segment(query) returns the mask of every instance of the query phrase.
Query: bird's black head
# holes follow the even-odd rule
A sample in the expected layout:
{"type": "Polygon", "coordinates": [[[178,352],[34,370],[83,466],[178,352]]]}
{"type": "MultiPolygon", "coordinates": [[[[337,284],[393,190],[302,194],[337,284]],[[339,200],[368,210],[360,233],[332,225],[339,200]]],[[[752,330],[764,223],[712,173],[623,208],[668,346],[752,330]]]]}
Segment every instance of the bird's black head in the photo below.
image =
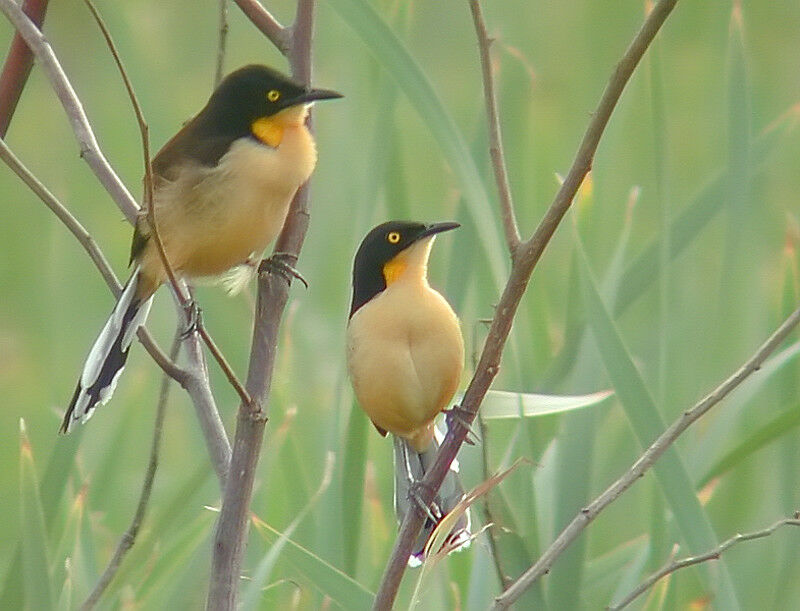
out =
{"type": "Polygon", "coordinates": [[[405,262],[399,255],[418,242],[433,235],[459,227],[459,222],[446,222],[426,224],[418,222],[400,221],[390,221],[373,228],[363,240],[355,256],[353,270],[353,292],[350,317],[362,306],[385,289],[395,276],[402,272],[405,262]]]}
{"type": "Polygon", "coordinates": [[[249,65],[236,70],[225,77],[213,93],[208,103],[201,113],[209,123],[228,134],[242,136],[250,134],[254,123],[260,119],[267,119],[288,108],[315,101],[343,97],[338,93],[330,90],[309,88],[295,82],[288,77],[273,69],[262,65],[249,65]]]}

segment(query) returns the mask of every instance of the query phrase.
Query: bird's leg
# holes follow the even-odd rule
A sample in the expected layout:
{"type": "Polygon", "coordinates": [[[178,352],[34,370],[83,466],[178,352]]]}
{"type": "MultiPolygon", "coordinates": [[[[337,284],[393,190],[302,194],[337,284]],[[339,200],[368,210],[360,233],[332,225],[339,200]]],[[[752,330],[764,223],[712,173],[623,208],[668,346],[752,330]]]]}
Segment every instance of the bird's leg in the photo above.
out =
{"type": "Polygon", "coordinates": [[[203,325],[202,310],[193,297],[186,301],[183,307],[187,319],[186,326],[180,334],[180,339],[185,340],[200,329],[203,325]]]}
{"type": "Polygon", "coordinates": [[[465,415],[470,417],[472,412],[467,412],[461,405],[455,404],[448,410],[444,410],[445,416],[445,422],[449,431],[456,425],[466,429],[467,433],[464,442],[470,445],[475,445],[479,441],[479,437],[471,427],[465,415]]]}
{"type": "Polygon", "coordinates": [[[438,507],[435,503],[430,506],[423,501],[420,491],[423,488],[427,487],[422,481],[417,478],[413,471],[410,461],[408,445],[404,442],[401,442],[402,446],[402,460],[406,475],[407,481],[409,482],[408,495],[409,500],[417,504],[429,519],[435,524],[441,520],[441,515],[437,518],[432,511],[432,509],[438,511],[438,507]]]}
{"type": "Polygon", "coordinates": [[[258,268],[258,273],[276,273],[283,277],[289,285],[294,277],[302,283],[308,289],[308,283],[305,279],[293,266],[296,261],[297,257],[291,253],[279,252],[275,252],[269,257],[262,260],[258,268]]]}

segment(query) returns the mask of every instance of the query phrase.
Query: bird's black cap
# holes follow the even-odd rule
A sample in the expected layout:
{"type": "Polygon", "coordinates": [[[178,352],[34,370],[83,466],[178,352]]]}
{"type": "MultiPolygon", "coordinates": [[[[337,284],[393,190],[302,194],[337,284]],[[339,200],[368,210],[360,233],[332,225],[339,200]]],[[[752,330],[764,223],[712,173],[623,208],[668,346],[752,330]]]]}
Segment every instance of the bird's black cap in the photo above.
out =
{"type": "Polygon", "coordinates": [[[355,256],[353,270],[353,292],[350,317],[362,306],[387,287],[383,272],[384,265],[393,259],[396,255],[421,239],[459,227],[460,223],[452,222],[427,223],[404,221],[389,221],[375,227],[363,239],[355,256]]]}
{"type": "Polygon", "coordinates": [[[190,159],[210,167],[215,165],[236,139],[251,136],[252,125],[256,120],[273,115],[289,107],[314,101],[343,97],[339,93],[330,90],[309,88],[298,83],[278,71],[264,65],[247,65],[227,75],[212,94],[206,105],[159,153],[153,161],[153,169],[162,176],[174,165],[176,159],[190,159]]]}
{"type": "Polygon", "coordinates": [[[227,75],[213,93],[204,111],[215,116],[219,120],[233,116],[248,127],[256,119],[273,115],[286,108],[299,104],[328,99],[339,98],[343,96],[333,90],[308,88],[276,70],[266,66],[253,64],[243,67],[227,75]]]}

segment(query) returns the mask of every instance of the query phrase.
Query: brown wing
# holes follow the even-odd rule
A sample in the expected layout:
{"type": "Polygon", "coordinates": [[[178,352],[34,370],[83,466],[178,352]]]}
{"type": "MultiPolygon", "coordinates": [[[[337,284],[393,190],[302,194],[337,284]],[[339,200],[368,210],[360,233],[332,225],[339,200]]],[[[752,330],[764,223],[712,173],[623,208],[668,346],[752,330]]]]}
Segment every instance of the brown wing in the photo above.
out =
{"type": "Polygon", "coordinates": [[[387,435],[387,430],[384,429],[378,425],[376,423],[372,422],[373,425],[382,437],[386,437],[387,435]]]}

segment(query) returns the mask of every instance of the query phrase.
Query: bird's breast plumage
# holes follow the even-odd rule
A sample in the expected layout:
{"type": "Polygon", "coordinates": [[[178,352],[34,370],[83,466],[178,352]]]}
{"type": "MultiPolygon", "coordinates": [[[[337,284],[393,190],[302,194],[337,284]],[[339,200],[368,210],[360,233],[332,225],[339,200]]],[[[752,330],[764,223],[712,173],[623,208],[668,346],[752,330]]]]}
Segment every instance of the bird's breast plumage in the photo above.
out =
{"type": "MultiPolygon", "coordinates": [[[[310,177],[316,162],[316,151],[313,139],[304,125],[286,127],[280,146],[272,148],[249,136],[235,140],[216,166],[210,167],[189,163],[179,172],[174,172],[175,180],[163,180],[156,193],[156,219],[168,254],[175,269],[189,276],[215,276],[244,261],[253,253],[260,254],[281,230],[292,199],[298,188],[310,177]]],[[[145,255],[151,258],[151,267],[160,268],[155,250],[152,246],[145,255]]]]}
{"type": "MultiPolygon", "coordinates": [[[[463,366],[464,347],[458,318],[444,298],[426,284],[398,283],[385,290],[358,310],[350,320],[347,333],[347,362],[358,402],[374,423],[384,429],[416,442],[421,430],[427,438],[430,423],[448,404],[458,387],[463,366]]],[[[424,446],[429,440],[424,439],[419,441],[424,446]]]]}

